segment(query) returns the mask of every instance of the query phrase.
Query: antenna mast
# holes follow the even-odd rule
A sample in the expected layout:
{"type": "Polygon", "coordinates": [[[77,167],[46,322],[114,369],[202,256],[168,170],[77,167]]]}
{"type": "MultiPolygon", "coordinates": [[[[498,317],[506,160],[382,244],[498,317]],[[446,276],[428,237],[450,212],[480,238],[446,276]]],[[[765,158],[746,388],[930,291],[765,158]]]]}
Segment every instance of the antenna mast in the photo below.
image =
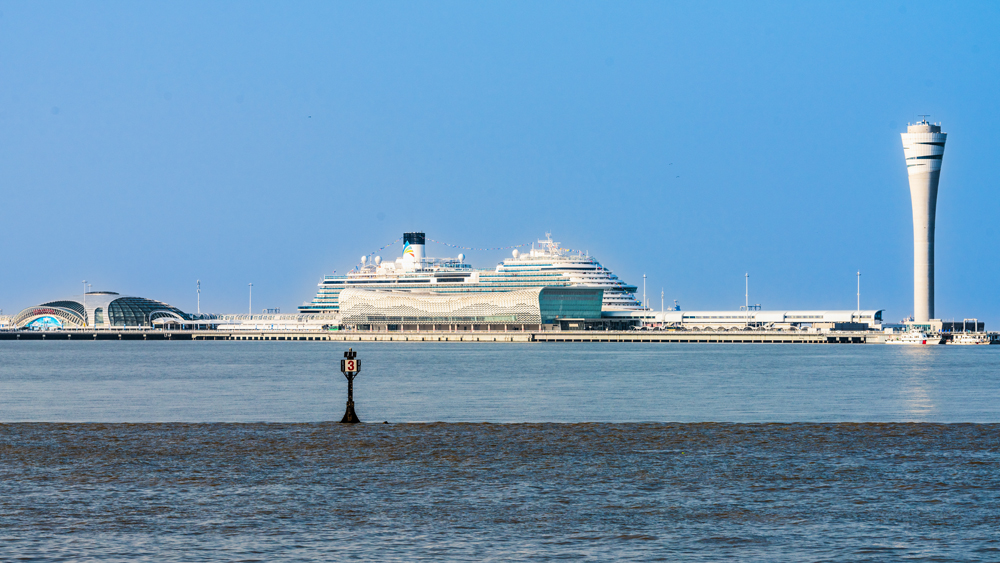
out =
{"type": "Polygon", "coordinates": [[[197,280],[197,314],[201,315],[200,314],[200,280],[197,280]]]}

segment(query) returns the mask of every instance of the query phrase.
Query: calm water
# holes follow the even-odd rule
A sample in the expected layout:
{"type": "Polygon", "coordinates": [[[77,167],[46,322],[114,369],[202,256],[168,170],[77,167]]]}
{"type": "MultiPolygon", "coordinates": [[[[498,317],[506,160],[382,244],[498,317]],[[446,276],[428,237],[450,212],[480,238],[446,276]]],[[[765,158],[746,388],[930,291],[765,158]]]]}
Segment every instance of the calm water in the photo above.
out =
{"type": "Polygon", "coordinates": [[[0,561],[125,561],[506,560],[1000,561],[1000,418],[997,360],[1000,347],[911,349],[880,346],[708,345],[408,345],[374,343],[356,347],[365,367],[356,385],[359,416],[368,421],[391,420],[391,424],[340,425],[326,421],[342,416],[346,380],[333,370],[343,350],[328,343],[0,342],[0,491],[0,561]]]}
{"type": "MultiPolygon", "coordinates": [[[[535,422],[725,421],[742,422],[860,421],[1000,422],[1000,346],[918,348],[864,345],[554,344],[365,343],[355,347],[365,366],[355,385],[357,412],[364,421],[535,422]]],[[[347,382],[338,371],[344,345],[325,342],[4,342],[0,343],[0,422],[33,421],[60,422],[311,422],[339,420],[343,413],[347,382]]]]}

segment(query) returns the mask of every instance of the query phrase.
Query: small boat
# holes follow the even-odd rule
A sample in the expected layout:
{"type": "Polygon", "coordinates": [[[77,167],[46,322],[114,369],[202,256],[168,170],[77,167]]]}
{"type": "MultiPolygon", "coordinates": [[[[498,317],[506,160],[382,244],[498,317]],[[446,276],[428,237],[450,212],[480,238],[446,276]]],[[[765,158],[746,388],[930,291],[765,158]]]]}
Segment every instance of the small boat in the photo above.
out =
{"type": "Polygon", "coordinates": [[[929,335],[922,331],[910,331],[901,334],[891,336],[885,340],[885,344],[918,345],[934,345],[942,343],[943,337],[939,335],[929,335]]]}
{"type": "Polygon", "coordinates": [[[947,344],[954,345],[988,345],[992,343],[991,340],[990,335],[986,333],[958,333],[953,336],[951,340],[947,342],[947,344]]]}

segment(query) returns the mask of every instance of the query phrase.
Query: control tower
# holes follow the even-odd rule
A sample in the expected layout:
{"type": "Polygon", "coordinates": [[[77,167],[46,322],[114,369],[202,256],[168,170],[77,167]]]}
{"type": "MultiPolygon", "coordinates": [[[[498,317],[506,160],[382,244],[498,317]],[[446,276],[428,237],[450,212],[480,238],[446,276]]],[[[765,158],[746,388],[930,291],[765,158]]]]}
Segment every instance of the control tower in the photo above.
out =
{"type": "Polygon", "coordinates": [[[941,132],[941,125],[928,123],[924,115],[922,121],[908,126],[907,132],[901,134],[910,187],[913,219],[914,251],[914,321],[920,323],[934,318],[934,242],[936,205],[940,173],[947,134],[941,132]]]}

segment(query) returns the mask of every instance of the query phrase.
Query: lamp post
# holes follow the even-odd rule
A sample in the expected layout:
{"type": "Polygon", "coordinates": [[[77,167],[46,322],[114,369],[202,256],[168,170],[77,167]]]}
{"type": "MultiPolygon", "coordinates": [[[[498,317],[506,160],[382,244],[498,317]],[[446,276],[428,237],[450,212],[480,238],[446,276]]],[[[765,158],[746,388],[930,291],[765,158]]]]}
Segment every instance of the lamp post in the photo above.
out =
{"type": "Polygon", "coordinates": [[[252,317],[252,288],[253,284],[249,282],[249,304],[248,312],[252,317]]]}
{"type": "Polygon", "coordinates": [[[341,360],[341,370],[348,381],[348,394],[345,414],[340,423],[359,423],[361,422],[355,412],[353,397],[353,380],[358,374],[360,370],[360,360],[356,360],[356,353],[351,347],[344,355],[344,359],[341,360]]]}
{"type": "Polygon", "coordinates": [[[748,285],[749,275],[747,271],[745,274],[745,327],[749,328],[750,315],[749,313],[750,309],[749,308],[748,285]]]}
{"type": "Polygon", "coordinates": [[[82,281],[84,288],[83,298],[84,318],[84,325],[85,327],[89,325],[88,320],[87,322],[86,305],[87,284],[87,280],[82,281]]]}
{"type": "Polygon", "coordinates": [[[860,314],[860,271],[858,271],[857,274],[857,310],[860,314]]]}
{"type": "Polygon", "coordinates": [[[644,310],[649,310],[649,308],[646,301],[646,274],[644,274],[643,277],[643,301],[642,305],[644,310]]]}

